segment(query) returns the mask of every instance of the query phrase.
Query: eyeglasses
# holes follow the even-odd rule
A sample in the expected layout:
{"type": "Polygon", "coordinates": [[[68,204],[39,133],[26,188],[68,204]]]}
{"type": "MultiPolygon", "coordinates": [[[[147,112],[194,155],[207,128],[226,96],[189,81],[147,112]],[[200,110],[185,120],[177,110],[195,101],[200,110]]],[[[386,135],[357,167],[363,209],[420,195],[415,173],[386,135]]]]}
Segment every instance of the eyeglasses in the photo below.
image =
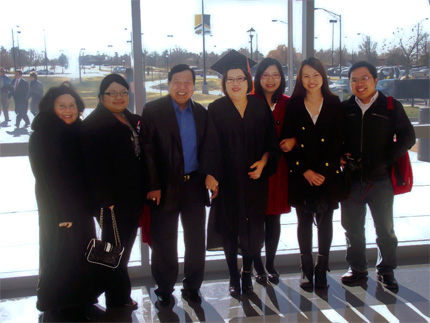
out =
{"type": "Polygon", "coordinates": [[[350,81],[351,84],[356,84],[360,82],[365,82],[367,81],[372,77],[367,75],[365,76],[364,76],[360,78],[352,78],[350,81]]]}
{"type": "Polygon", "coordinates": [[[241,77],[233,78],[227,78],[226,82],[228,83],[232,83],[236,82],[241,83],[245,81],[246,79],[246,77],[242,76],[241,77]]]}
{"type": "Polygon", "coordinates": [[[120,97],[124,97],[129,95],[129,92],[125,90],[124,91],[118,92],[117,91],[105,92],[104,94],[114,98],[118,96],[119,95],[120,97]]]}
{"type": "Polygon", "coordinates": [[[281,78],[281,75],[278,73],[272,74],[272,75],[264,73],[264,74],[261,75],[261,79],[265,79],[265,80],[270,78],[271,77],[275,80],[277,80],[281,78]]]}

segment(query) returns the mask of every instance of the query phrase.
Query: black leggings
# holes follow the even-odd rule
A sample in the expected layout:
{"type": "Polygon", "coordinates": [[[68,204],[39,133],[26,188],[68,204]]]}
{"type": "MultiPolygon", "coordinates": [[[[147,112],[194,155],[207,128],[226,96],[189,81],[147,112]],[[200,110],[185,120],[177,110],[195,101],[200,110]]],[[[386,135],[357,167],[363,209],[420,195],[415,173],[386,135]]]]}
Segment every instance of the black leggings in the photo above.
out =
{"type": "MultiPolygon", "coordinates": [[[[225,254],[231,281],[238,281],[240,278],[240,272],[239,274],[237,259],[238,261],[238,248],[239,246],[236,238],[228,236],[223,236],[223,247],[225,254]]],[[[243,266],[242,271],[249,272],[252,268],[253,256],[243,254],[242,258],[243,260],[243,266]]]]}
{"type": "MultiPolygon", "coordinates": [[[[274,262],[279,241],[281,232],[280,215],[266,215],[265,224],[265,239],[266,261],[266,268],[269,273],[275,273],[274,262]]],[[[260,253],[254,257],[254,265],[257,273],[261,274],[265,273],[263,264],[261,258],[261,253],[260,253]]]]}
{"type": "MultiPolygon", "coordinates": [[[[297,233],[300,251],[301,254],[312,254],[312,240],[313,236],[312,232],[312,228],[314,221],[314,214],[303,207],[297,207],[296,210],[298,221],[297,233]]],[[[333,234],[333,227],[332,223],[333,215],[333,209],[329,209],[322,213],[316,213],[316,220],[318,231],[318,253],[321,255],[328,256],[330,250],[333,234]]]]}

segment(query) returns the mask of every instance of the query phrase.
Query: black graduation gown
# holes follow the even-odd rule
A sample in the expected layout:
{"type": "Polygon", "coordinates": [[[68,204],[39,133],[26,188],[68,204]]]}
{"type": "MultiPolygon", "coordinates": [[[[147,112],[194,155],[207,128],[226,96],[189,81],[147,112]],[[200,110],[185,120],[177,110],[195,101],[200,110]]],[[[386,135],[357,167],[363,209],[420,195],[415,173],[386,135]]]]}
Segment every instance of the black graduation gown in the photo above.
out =
{"type": "Polygon", "coordinates": [[[36,196],[39,214],[39,231],[40,253],[39,276],[37,291],[37,309],[44,311],[92,303],[96,298],[89,269],[90,265],[85,260],[84,253],[91,238],[95,236],[94,222],[88,208],[86,186],[83,180],[82,162],[79,145],[79,132],[82,124],[79,119],[71,125],[67,125],[53,113],[41,112],[35,118],[32,125],[34,132],[29,139],[29,156],[31,165],[36,181],[36,196]],[[60,222],[73,222],[72,227],[68,229],[59,227],[60,222]]]}
{"type": "Polygon", "coordinates": [[[213,202],[210,213],[208,229],[208,250],[222,247],[222,235],[228,235],[232,238],[238,239],[240,248],[244,254],[254,254],[260,251],[263,245],[264,237],[264,222],[268,196],[268,177],[275,172],[280,154],[276,132],[272,114],[267,104],[258,98],[248,96],[248,104],[245,111],[244,118],[242,118],[230,99],[226,97],[218,99],[208,106],[208,125],[207,134],[208,138],[205,144],[201,168],[203,172],[213,175],[219,181],[219,195],[213,202]],[[265,152],[269,152],[269,160],[260,178],[256,180],[251,179],[248,174],[251,165],[260,159],[265,152]]]}

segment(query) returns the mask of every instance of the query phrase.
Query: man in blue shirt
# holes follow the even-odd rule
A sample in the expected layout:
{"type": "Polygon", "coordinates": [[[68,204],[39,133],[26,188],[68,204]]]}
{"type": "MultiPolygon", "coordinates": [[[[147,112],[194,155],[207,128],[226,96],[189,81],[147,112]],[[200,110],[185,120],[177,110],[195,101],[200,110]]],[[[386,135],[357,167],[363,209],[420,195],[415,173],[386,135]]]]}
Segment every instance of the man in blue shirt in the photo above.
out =
{"type": "Polygon", "coordinates": [[[3,111],[5,120],[0,125],[6,127],[8,126],[9,118],[9,116],[8,111],[13,89],[11,86],[11,79],[6,75],[5,74],[5,70],[2,68],[0,68],[0,90],[1,100],[0,104],[1,106],[0,115],[2,110],[3,111]]]}
{"type": "Polygon", "coordinates": [[[178,275],[178,255],[177,251],[178,229],[178,219],[180,214],[184,233],[185,250],[183,286],[182,293],[183,298],[190,302],[201,302],[199,290],[203,280],[205,257],[205,225],[206,221],[205,204],[208,199],[208,192],[205,187],[205,175],[199,172],[200,157],[205,136],[207,112],[205,108],[191,99],[194,90],[195,78],[195,72],[187,65],[181,64],[173,67],[168,74],[169,95],[148,103],[144,106],[142,116],[141,140],[143,145],[148,192],[147,197],[151,204],[152,273],[158,287],[155,291],[160,305],[165,306],[169,305],[172,299],[171,295],[178,275]]]}

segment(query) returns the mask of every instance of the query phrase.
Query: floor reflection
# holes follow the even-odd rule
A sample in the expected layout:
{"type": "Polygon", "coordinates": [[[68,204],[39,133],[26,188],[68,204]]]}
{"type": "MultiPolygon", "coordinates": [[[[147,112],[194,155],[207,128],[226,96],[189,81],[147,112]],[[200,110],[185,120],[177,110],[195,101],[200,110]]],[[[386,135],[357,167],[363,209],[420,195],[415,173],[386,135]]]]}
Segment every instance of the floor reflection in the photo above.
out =
{"type": "Polygon", "coordinates": [[[371,270],[368,278],[354,286],[343,285],[339,280],[344,271],[332,271],[328,277],[329,288],[320,290],[304,291],[299,286],[299,274],[282,275],[278,285],[260,285],[254,282],[254,292],[236,299],[228,296],[228,280],[205,281],[201,289],[203,299],[201,304],[188,302],[182,298],[179,283],[173,295],[175,302],[166,308],[158,305],[153,286],[137,286],[133,288],[132,296],[139,304],[139,310],[126,312],[118,309],[112,310],[105,310],[105,298],[101,296],[98,304],[87,310],[83,319],[78,312],[64,313],[39,313],[35,307],[36,297],[12,299],[4,299],[0,301],[0,322],[68,322],[85,321],[108,322],[260,322],[283,322],[287,321],[302,322],[395,322],[430,322],[429,284],[430,272],[428,264],[402,267],[396,270],[396,277],[400,286],[397,294],[385,288],[375,280],[375,271],[371,270]]]}

